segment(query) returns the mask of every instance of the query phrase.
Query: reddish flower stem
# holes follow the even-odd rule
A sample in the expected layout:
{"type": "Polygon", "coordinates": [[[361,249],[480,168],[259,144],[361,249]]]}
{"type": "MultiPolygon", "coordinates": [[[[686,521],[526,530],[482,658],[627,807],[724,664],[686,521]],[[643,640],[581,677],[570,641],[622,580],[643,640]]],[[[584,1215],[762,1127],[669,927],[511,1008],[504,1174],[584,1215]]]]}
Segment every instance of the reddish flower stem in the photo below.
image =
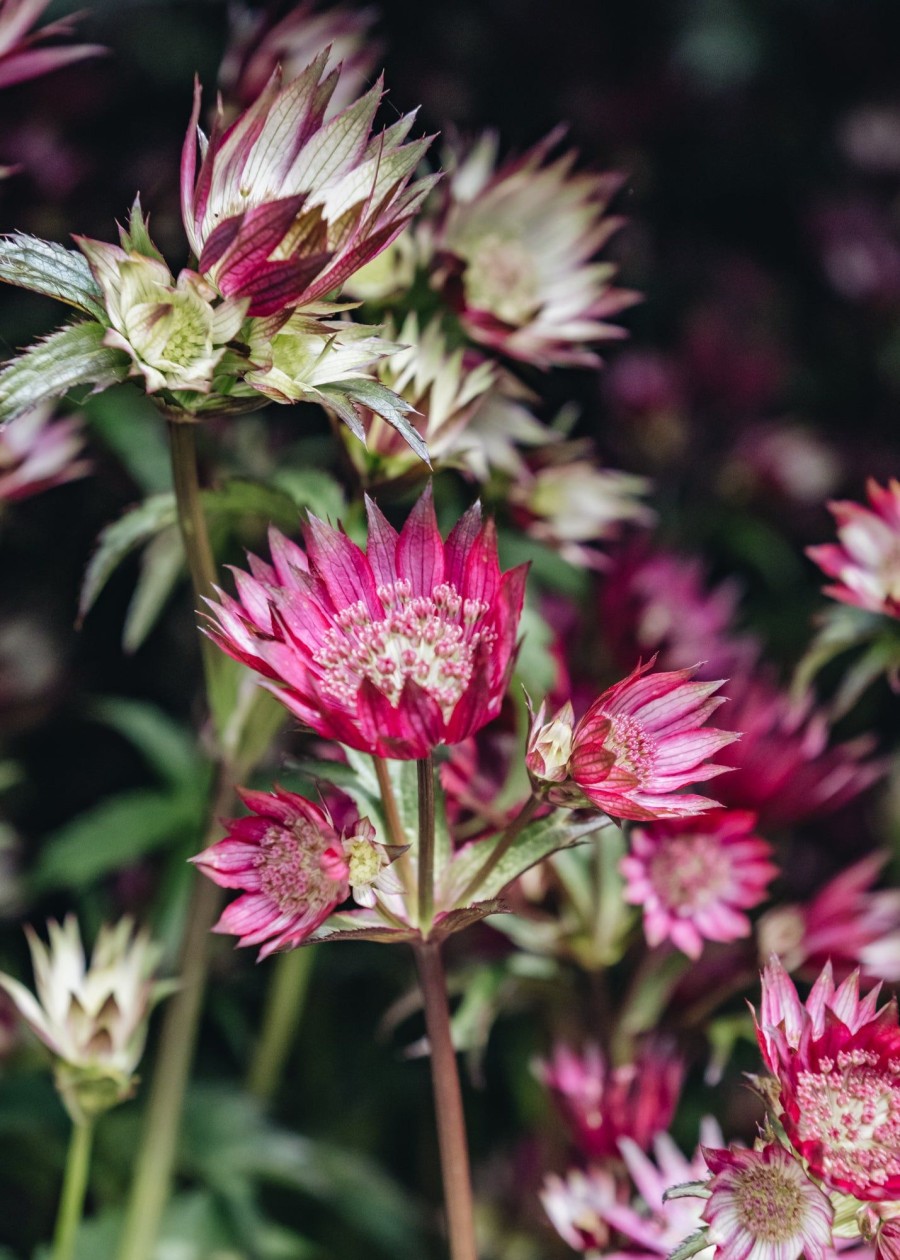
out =
{"type": "Polygon", "coordinates": [[[477,1260],[472,1191],[462,1098],[455,1051],[452,1042],[445,977],[439,944],[426,941],[414,946],[424,1003],[426,1026],[431,1052],[430,1061],[451,1260],[477,1260]]]}

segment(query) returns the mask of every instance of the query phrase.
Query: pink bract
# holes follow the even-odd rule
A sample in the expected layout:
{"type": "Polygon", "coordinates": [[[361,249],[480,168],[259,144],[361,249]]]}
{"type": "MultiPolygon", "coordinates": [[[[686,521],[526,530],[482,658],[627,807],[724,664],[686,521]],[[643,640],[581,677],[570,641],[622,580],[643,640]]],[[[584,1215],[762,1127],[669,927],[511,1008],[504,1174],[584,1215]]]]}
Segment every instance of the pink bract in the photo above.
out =
{"type": "Polygon", "coordinates": [[[35,78],[82,59],[102,54],[107,51],[103,46],[86,44],[47,48],[38,46],[50,38],[70,35],[79,14],[69,14],[34,31],[30,29],[49,5],[50,0],[0,0],[0,88],[5,88],[35,78]]]}
{"type": "Polygon", "coordinates": [[[822,1179],[827,1187],[870,1201],[895,1200],[900,1196],[900,1033],[895,999],[878,1009],[879,986],[860,999],[858,972],[835,987],[830,966],[823,970],[805,1003],[801,1003],[794,985],[776,958],[764,971],[757,1035],[764,1059],[777,1078],[782,1125],[794,1149],[806,1160],[811,1174],[822,1179]]]}
{"type": "Polygon", "coordinates": [[[756,815],[743,811],[724,811],[695,818],[656,822],[633,830],[630,837],[631,853],[620,862],[626,881],[625,899],[643,908],[645,938],[652,948],[668,940],[691,958],[699,958],[705,940],[726,942],[750,935],[751,923],[745,912],[765,899],[767,886],[779,871],[772,861],[772,846],[755,834],[756,815]]]}
{"type": "Polygon", "coordinates": [[[244,889],[244,894],[226,907],[213,930],[220,933],[237,935],[239,946],[261,945],[259,959],[303,943],[349,893],[349,868],[340,839],[327,814],[313,802],[277,787],[272,793],[239,790],[240,798],[252,813],[242,818],[227,820],[228,834],[192,859],[199,869],[221,887],[244,889]]]}
{"type": "Polygon", "coordinates": [[[277,69],[253,105],[226,128],[221,106],[208,142],[201,136],[202,160],[197,170],[198,121],[201,101],[199,83],[182,155],[181,182],[182,214],[186,233],[198,260],[198,270],[227,296],[250,298],[249,315],[271,315],[314,302],[342,285],[356,271],[388,246],[407,224],[434,182],[433,176],[406,187],[430,139],[404,143],[415,117],[410,113],[374,137],[370,131],[383,93],[380,80],[367,94],[329,119],[325,113],[338,81],[338,70],[325,74],[328,49],[284,87],[277,69]]]}
{"type": "Polygon", "coordinates": [[[84,476],[90,471],[90,463],[81,457],[84,441],[80,420],[76,416],[53,421],[51,406],[44,405],[32,409],[0,428],[0,504],[23,499],[84,476]]]}
{"type": "Polygon", "coordinates": [[[809,547],[807,553],[826,575],[837,580],[836,584],[824,588],[824,592],[837,600],[874,612],[900,617],[900,481],[892,478],[884,488],[870,477],[866,489],[870,507],[851,501],[839,501],[828,504],[837,524],[839,543],[809,547]]]}
{"type": "Polygon", "coordinates": [[[368,500],[369,534],[366,553],[342,533],[312,516],[304,531],[306,551],[272,530],[272,566],[251,556],[251,575],[235,569],[238,599],[220,593],[220,604],[210,604],[215,623],[209,634],[224,651],[265,675],[274,694],[306,725],[322,736],[378,756],[400,759],[422,758],[440,744],[456,744],[498,715],[514,662],[517,628],[523,600],[526,565],[500,574],[493,522],[483,521],[479,504],[467,511],[443,543],[435,517],[430,487],[422,494],[399,535],[372,502],[368,500]]]}
{"type": "Polygon", "coordinates": [[[606,691],[591,705],[573,732],[569,777],[596,807],[616,818],[639,820],[695,815],[715,806],[716,802],[704,796],[680,793],[679,788],[721,773],[727,768],[706,762],[708,758],[739,736],[713,728],[701,729],[704,722],[724,700],[715,694],[722,681],[693,682],[694,669],[650,673],[653,661],[637,667],[629,676],[606,691]]]}

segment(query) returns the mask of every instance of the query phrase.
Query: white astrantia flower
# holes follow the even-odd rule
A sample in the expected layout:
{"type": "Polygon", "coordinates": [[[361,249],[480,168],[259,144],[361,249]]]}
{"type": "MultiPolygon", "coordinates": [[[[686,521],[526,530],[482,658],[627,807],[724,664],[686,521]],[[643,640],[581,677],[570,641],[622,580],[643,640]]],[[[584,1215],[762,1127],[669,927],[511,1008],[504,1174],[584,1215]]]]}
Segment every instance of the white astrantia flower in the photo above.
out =
{"type": "Polygon", "coordinates": [[[372,379],[372,369],[379,359],[395,352],[400,346],[379,336],[380,328],[334,320],[322,320],[298,312],[288,320],[252,320],[248,337],[249,358],[256,366],[246,373],[245,379],[254,389],[277,402],[310,401],[329,405],[329,399],[321,394],[323,387],[342,385],[352,381],[372,379]]]}
{"type": "Polygon", "coordinates": [[[149,1015],[155,1003],[172,991],[173,983],[151,979],[162,952],[145,931],[136,931],[130,918],[101,927],[89,964],[86,959],[76,918],[70,914],[61,925],[52,919],[48,923],[49,944],[45,944],[30,927],[26,927],[35,978],[36,996],[20,981],[0,972],[0,985],[13,1000],[22,1017],[57,1060],[57,1086],[73,1118],[103,1111],[130,1096],[135,1084],[134,1074],[144,1050],[149,1015]]]}
{"type": "Polygon", "coordinates": [[[132,375],[144,377],[148,394],[165,389],[205,394],[210,391],[214,372],[226,351],[227,343],[238,335],[249,305],[248,299],[220,299],[216,290],[198,273],[184,269],[175,281],[163,258],[80,237],[77,242],[88,260],[95,278],[102,290],[110,326],[104,338],[105,345],[125,351],[133,361],[132,375]]]}
{"type": "Polygon", "coordinates": [[[375,830],[369,819],[365,818],[341,838],[349,869],[349,881],[352,895],[357,904],[370,908],[376,906],[376,893],[391,896],[404,893],[404,886],[396,871],[392,870],[392,863],[407,850],[408,846],[383,845],[375,840],[375,830]]]}

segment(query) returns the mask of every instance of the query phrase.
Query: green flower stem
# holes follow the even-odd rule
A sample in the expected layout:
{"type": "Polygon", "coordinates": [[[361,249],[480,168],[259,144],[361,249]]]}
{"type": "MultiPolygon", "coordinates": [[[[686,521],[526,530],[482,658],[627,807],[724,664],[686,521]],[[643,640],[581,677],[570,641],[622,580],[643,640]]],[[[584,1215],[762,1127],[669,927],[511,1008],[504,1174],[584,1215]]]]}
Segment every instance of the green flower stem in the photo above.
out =
{"type": "Polygon", "coordinates": [[[434,911],[434,871],[435,815],[434,772],[433,756],[429,754],[417,762],[418,796],[418,918],[420,930],[426,935],[431,927],[434,911]]]}
{"type": "Polygon", "coordinates": [[[462,1098],[455,1051],[453,1047],[445,977],[439,944],[426,941],[414,946],[424,1003],[426,1026],[430,1047],[430,1060],[450,1250],[450,1260],[477,1260],[473,1200],[462,1098]]]}
{"type": "Polygon", "coordinates": [[[531,795],[497,840],[493,848],[457,900],[457,906],[464,906],[468,904],[487,878],[496,868],[523,829],[528,825],[543,802],[539,796],[531,795]]]}
{"type": "MultiPolygon", "coordinates": [[[[388,835],[391,844],[404,849],[408,847],[408,839],[403,826],[391,780],[387,762],[383,758],[372,756],[384,812],[388,835]]],[[[411,893],[413,880],[408,852],[403,852],[396,862],[395,867],[408,895],[411,893]]]]}
{"type": "Polygon", "coordinates": [[[264,1103],[270,1102],[280,1085],[286,1064],[305,1005],[311,973],[318,950],[314,945],[294,949],[279,956],[268,988],[262,1030],[250,1066],[247,1082],[249,1092],[264,1103]]]}
{"type": "Polygon", "coordinates": [[[92,1117],[73,1122],[72,1131],[67,1155],[60,1203],[55,1228],[51,1260],[73,1260],[78,1232],[82,1217],[89,1172],[94,1126],[92,1117]]]}

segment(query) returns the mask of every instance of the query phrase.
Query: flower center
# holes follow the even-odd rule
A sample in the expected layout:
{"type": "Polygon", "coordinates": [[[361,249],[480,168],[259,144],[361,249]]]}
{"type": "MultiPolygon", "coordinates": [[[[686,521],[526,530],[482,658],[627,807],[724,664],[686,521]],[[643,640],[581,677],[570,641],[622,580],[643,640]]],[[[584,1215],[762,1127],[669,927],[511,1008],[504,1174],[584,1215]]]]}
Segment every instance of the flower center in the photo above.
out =
{"type": "Polygon", "coordinates": [[[736,1213],[740,1223],[752,1236],[771,1243],[788,1242],[801,1232],[807,1216],[807,1208],[802,1185],[785,1175],[785,1169],[778,1164],[771,1166],[757,1163],[735,1175],[733,1192],[736,1213]]]}
{"type": "Polygon", "coordinates": [[[262,890],[284,914],[297,915],[322,910],[333,903],[341,882],[328,873],[324,857],[334,842],[307,819],[299,818],[289,826],[273,826],[261,841],[253,863],[259,871],[262,890]]]}
{"type": "Polygon", "coordinates": [[[677,835],[668,839],[650,861],[650,879],[661,902],[672,912],[687,918],[718,899],[727,886],[731,870],[727,855],[715,838],[709,835],[677,835]]]}
{"type": "Polygon", "coordinates": [[[604,746],[615,754],[617,768],[632,773],[641,787],[651,777],[655,753],[655,744],[641,723],[632,716],[625,714],[603,714],[610,721],[610,729],[604,741],[604,746]]]}
{"type": "Polygon", "coordinates": [[[897,1079],[900,1064],[893,1059],[886,1065],[876,1051],[855,1048],[838,1052],[836,1059],[821,1058],[817,1071],[801,1071],[798,1076],[796,1096],[799,1111],[798,1134],[800,1140],[821,1143],[821,1171],[832,1178],[845,1180],[863,1191],[866,1185],[880,1186],[900,1175],[900,1083],[897,1079]]]}
{"type": "Polygon", "coordinates": [[[538,279],[534,260],[530,252],[519,240],[507,238],[491,233],[477,240],[467,252],[467,266],[464,280],[468,301],[472,306],[488,310],[501,320],[514,325],[524,324],[533,316],[539,305],[538,279]]]}
{"type": "Polygon", "coordinates": [[[464,600],[452,584],[439,584],[429,596],[412,596],[409,581],[399,580],[376,590],[384,608],[384,619],[374,620],[363,601],[344,608],[312,657],[323,670],[323,688],[329,695],[353,705],[363,678],[370,680],[396,707],[408,678],[434,698],[447,720],[465,690],[472,675],[475,650],[481,644],[491,645],[497,637],[493,628],[476,626],[490,608],[486,601],[464,600]]]}

